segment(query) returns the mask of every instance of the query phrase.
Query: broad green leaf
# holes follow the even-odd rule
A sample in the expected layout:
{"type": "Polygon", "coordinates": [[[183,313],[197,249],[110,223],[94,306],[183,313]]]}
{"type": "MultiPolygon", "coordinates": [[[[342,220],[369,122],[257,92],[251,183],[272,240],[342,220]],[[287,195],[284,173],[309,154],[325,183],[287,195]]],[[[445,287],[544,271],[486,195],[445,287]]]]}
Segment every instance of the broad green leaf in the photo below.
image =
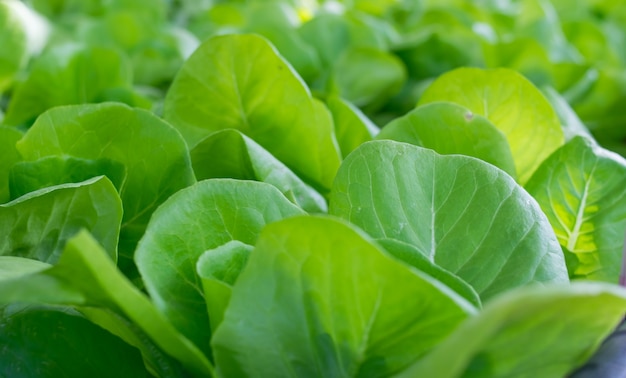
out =
{"type": "Polygon", "coordinates": [[[16,278],[26,274],[36,273],[49,267],[50,267],[50,264],[36,260],[13,256],[1,256],[0,259],[1,262],[0,267],[0,280],[4,280],[16,278]]]}
{"type": "Polygon", "coordinates": [[[431,149],[440,154],[459,154],[475,157],[487,162],[503,170],[514,178],[516,173],[513,158],[506,137],[488,120],[484,117],[474,114],[469,110],[452,103],[441,102],[420,106],[404,116],[396,119],[385,126],[375,139],[388,139],[412,144],[431,149]]]}
{"type": "Polygon", "coordinates": [[[516,377],[564,377],[582,364],[621,320],[626,309],[626,292],[616,286],[593,283],[575,283],[570,286],[554,286],[526,288],[510,292],[490,302],[479,315],[466,321],[451,335],[434,349],[434,351],[405,371],[399,378],[420,377],[454,378],[459,377],[493,378],[516,377]]]}
{"type": "Polygon", "coordinates": [[[190,152],[192,165],[197,179],[202,180],[212,178],[228,178],[254,180],[268,183],[276,187],[288,198],[293,198],[295,203],[308,212],[327,212],[326,200],[316,191],[305,183],[282,163],[262,147],[251,139],[235,129],[227,129],[225,130],[217,131],[200,141],[190,152]]]}
{"type": "Polygon", "coordinates": [[[104,177],[96,177],[80,183],[65,184],[42,189],[28,194],[8,203],[0,205],[0,231],[3,235],[0,244],[0,255],[25,257],[51,263],[57,262],[66,242],[82,229],[88,229],[113,260],[117,260],[117,246],[122,215],[122,203],[112,183],[104,177]]]}
{"type": "Polygon", "coordinates": [[[190,185],[195,181],[186,145],[178,132],[165,122],[149,112],[114,103],[106,103],[60,107],[50,110],[40,117],[19,142],[17,148],[26,161],[36,161],[44,157],[52,156],[61,157],[69,156],[80,159],[95,160],[106,159],[112,162],[122,164],[126,170],[126,179],[120,189],[120,194],[124,207],[124,212],[120,237],[120,253],[127,258],[131,257],[137,242],[143,233],[153,211],[171,195],[182,188],[190,185]]]}
{"type": "Polygon", "coordinates": [[[145,368],[140,352],[118,338],[92,323],[70,308],[64,307],[55,307],[10,305],[0,307],[0,351],[0,376],[9,377],[77,377],[81,376],[98,377],[152,377],[145,368]]]}
{"type": "Polygon", "coordinates": [[[122,188],[126,175],[126,167],[120,163],[107,159],[88,160],[67,156],[47,156],[35,161],[18,162],[9,170],[9,185],[12,200],[28,193],[51,186],[58,185],[65,183],[80,182],[99,175],[107,176],[118,191],[122,188]]]}
{"type": "Polygon", "coordinates": [[[0,127],[0,204],[10,200],[9,175],[10,169],[18,162],[22,159],[16,147],[16,142],[22,138],[22,133],[15,129],[6,127],[0,127]]]}
{"type": "MultiPolygon", "coordinates": [[[[112,324],[110,318],[105,323],[101,312],[95,314],[94,309],[109,311],[127,319],[156,344],[161,350],[182,363],[185,368],[195,376],[212,376],[213,369],[209,361],[189,340],[179,333],[175,329],[156,309],[153,303],[129,281],[116,267],[114,263],[101,247],[85,230],[68,241],[58,263],[47,269],[34,266],[29,262],[21,270],[24,274],[20,276],[0,276],[0,304],[23,303],[72,306],[87,309],[86,315],[99,317],[98,325],[112,324]]],[[[16,258],[0,256],[0,267],[7,258],[13,259],[12,264],[17,265],[16,258]]],[[[143,353],[154,353],[149,350],[143,353]]],[[[118,322],[114,328],[120,327],[118,322]]]]}
{"type": "Polygon", "coordinates": [[[406,69],[402,62],[392,54],[377,49],[363,48],[349,48],[340,57],[333,69],[333,82],[336,86],[340,97],[344,98],[359,107],[374,110],[379,108],[392,97],[400,91],[407,77],[406,69]]]}
{"type": "Polygon", "coordinates": [[[29,127],[41,113],[55,106],[106,101],[111,91],[126,89],[130,89],[131,79],[130,65],[119,51],[111,48],[99,47],[87,47],[79,45],[61,45],[48,50],[34,62],[25,81],[17,85],[12,95],[6,114],[4,123],[11,126],[29,127]]]}
{"type": "Polygon", "coordinates": [[[469,283],[484,300],[511,288],[535,282],[567,282],[568,278],[563,255],[548,221],[535,200],[507,174],[491,165],[474,158],[456,155],[438,155],[432,150],[393,141],[375,141],[366,143],[356,150],[344,161],[335,181],[330,199],[330,213],[341,217],[353,223],[375,238],[388,238],[400,240],[414,246],[430,260],[469,283]]]}
{"type": "Polygon", "coordinates": [[[376,242],[384,248],[384,250],[397,259],[431,276],[447,286],[475,306],[481,308],[481,302],[479,297],[475,290],[468,284],[457,276],[440,267],[427,258],[423,253],[413,246],[407,243],[394,239],[376,239],[376,242]]]}
{"type": "Polygon", "coordinates": [[[302,216],[271,224],[264,229],[248,262],[233,288],[230,304],[212,342],[218,373],[230,377],[270,376],[274,377],[393,376],[425,354],[446,336],[464,319],[475,312],[474,307],[436,280],[389,257],[364,234],[346,223],[329,217],[302,216]]]}
{"type": "Polygon", "coordinates": [[[419,105],[440,101],[454,102],[487,119],[506,135],[516,166],[518,182],[524,184],[541,163],[546,158],[563,143],[564,138],[557,115],[541,92],[522,76],[514,71],[505,69],[484,70],[475,68],[460,68],[440,76],[425,92],[420,100],[419,105]]]}
{"type": "Polygon", "coordinates": [[[212,179],[202,181],[171,196],[153,215],[147,229],[136,250],[135,260],[148,292],[158,308],[178,330],[191,340],[209,356],[211,331],[201,281],[196,272],[197,259],[206,251],[221,246],[229,241],[237,240],[250,245],[254,245],[260,231],[266,224],[291,216],[303,214],[302,210],[287,199],[272,185],[254,181],[243,181],[228,179],[212,179]]]}
{"type": "Polygon", "coordinates": [[[617,283],[620,273],[626,223],[626,161],[620,156],[604,149],[588,138],[577,136],[551,155],[539,168],[526,185],[528,192],[533,195],[550,221],[560,243],[566,250],[566,254],[575,254],[567,260],[570,278],[583,278],[607,281],[617,283]]]}
{"type": "Polygon", "coordinates": [[[340,155],[333,132],[332,120],[319,111],[307,87],[293,70],[264,38],[253,35],[227,35],[208,39],[197,49],[182,67],[167,94],[164,107],[164,115],[181,133],[191,148],[213,131],[229,128],[238,129],[261,145],[285,164],[308,183],[328,191],[340,163],[340,155]]]}
{"type": "Polygon", "coordinates": [[[336,96],[331,96],[326,99],[326,103],[333,117],[335,128],[335,133],[342,155],[344,158],[361,144],[371,140],[379,131],[378,127],[361,112],[362,111],[349,102],[336,96]]]}
{"type": "Polygon", "coordinates": [[[15,0],[4,0],[0,2],[0,46],[3,46],[0,50],[0,95],[11,86],[16,76],[26,65],[30,56],[40,51],[43,47],[48,36],[49,27],[45,20],[35,12],[26,6],[23,2],[15,0]]]}
{"type": "Polygon", "coordinates": [[[253,247],[236,240],[232,240],[223,245],[208,251],[201,255],[196,266],[197,272],[202,281],[202,286],[211,325],[211,331],[214,332],[223,319],[223,315],[229,303],[232,291],[232,287],[246,264],[253,247]]]}

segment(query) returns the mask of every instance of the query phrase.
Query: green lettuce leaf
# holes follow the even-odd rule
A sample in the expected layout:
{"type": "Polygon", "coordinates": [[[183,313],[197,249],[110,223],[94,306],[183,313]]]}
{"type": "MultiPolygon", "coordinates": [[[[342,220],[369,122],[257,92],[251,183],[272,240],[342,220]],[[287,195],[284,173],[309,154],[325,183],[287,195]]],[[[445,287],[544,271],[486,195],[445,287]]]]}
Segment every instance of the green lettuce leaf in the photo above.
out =
{"type": "Polygon", "coordinates": [[[4,234],[0,242],[0,256],[10,255],[35,259],[52,264],[57,261],[67,241],[82,229],[89,230],[111,258],[117,261],[117,246],[122,215],[122,204],[118,194],[111,182],[105,177],[100,176],[83,182],[66,184],[45,188],[28,194],[8,203],[0,205],[0,233],[4,234]]]}
{"type": "Polygon", "coordinates": [[[426,353],[445,337],[464,319],[475,312],[474,307],[436,280],[389,257],[361,232],[342,221],[327,217],[301,216],[274,223],[264,229],[248,262],[233,288],[230,304],[212,342],[219,375],[231,377],[270,376],[274,377],[377,376],[390,376],[399,372],[426,353]]]}
{"type": "Polygon", "coordinates": [[[77,377],[81,376],[98,377],[152,377],[145,368],[140,352],[115,336],[90,322],[72,308],[57,306],[9,305],[0,307],[0,343],[3,347],[0,351],[0,375],[7,377],[77,377]]]}
{"type": "Polygon", "coordinates": [[[135,252],[135,260],[148,292],[158,308],[170,321],[179,330],[210,356],[210,344],[211,330],[201,282],[196,272],[197,259],[206,251],[220,246],[229,241],[238,240],[245,244],[254,245],[260,231],[266,224],[288,217],[305,213],[300,208],[289,201],[273,186],[262,182],[225,179],[212,179],[202,181],[173,195],[155,212],[135,252]]]}
{"type": "Polygon", "coordinates": [[[541,163],[546,158],[563,143],[564,138],[557,115],[541,92],[522,76],[513,70],[501,69],[484,70],[475,68],[460,68],[442,75],[426,90],[420,100],[419,105],[440,101],[454,102],[487,119],[507,137],[516,166],[518,182],[524,184],[541,163]]]}
{"type": "Polygon", "coordinates": [[[223,319],[223,315],[229,303],[233,287],[239,275],[245,266],[253,247],[236,240],[232,240],[223,245],[211,250],[207,251],[201,255],[196,266],[197,272],[202,281],[202,285],[212,330],[213,333],[223,319]]]}
{"type": "Polygon", "coordinates": [[[396,119],[385,126],[375,139],[389,139],[412,144],[432,149],[441,154],[460,154],[475,157],[492,164],[508,173],[514,178],[516,174],[514,162],[506,137],[487,119],[453,103],[439,102],[418,107],[402,117],[396,119]]]}
{"type": "Polygon", "coordinates": [[[617,283],[619,278],[626,225],[626,161],[620,156],[604,149],[588,138],[577,136],[555,152],[541,165],[526,185],[528,192],[534,196],[547,216],[561,245],[565,250],[570,277],[607,281],[617,283]]]}
{"type": "Polygon", "coordinates": [[[11,198],[10,194],[9,179],[10,171],[13,166],[22,159],[16,147],[16,142],[22,138],[22,133],[15,129],[6,127],[0,127],[0,204],[9,201],[11,198]]]}
{"type": "Polygon", "coordinates": [[[197,179],[202,180],[212,178],[230,178],[246,180],[254,180],[269,183],[279,189],[282,193],[308,212],[327,212],[327,201],[316,191],[305,183],[282,163],[262,147],[251,139],[235,129],[225,129],[227,130],[216,131],[199,142],[190,152],[192,165],[197,179]]]}
{"type": "Polygon", "coordinates": [[[434,263],[415,247],[407,243],[394,239],[384,238],[386,239],[376,239],[377,243],[392,256],[401,261],[431,276],[447,286],[479,309],[481,306],[481,301],[475,290],[467,283],[458,277],[434,263]]]}
{"type": "Polygon", "coordinates": [[[344,158],[361,144],[371,140],[379,131],[378,127],[361,112],[360,109],[349,102],[337,96],[330,96],[326,99],[326,103],[332,115],[335,126],[335,132],[342,155],[344,158]]]}
{"type": "Polygon", "coordinates": [[[460,377],[493,378],[516,377],[564,377],[587,360],[603,339],[617,326],[626,310],[626,292],[617,286],[595,283],[575,283],[570,286],[555,286],[524,288],[510,292],[490,302],[479,315],[466,321],[451,335],[435,348],[433,352],[404,372],[398,378],[421,377],[453,378],[460,377]]]}
{"type": "Polygon", "coordinates": [[[391,238],[406,242],[417,248],[430,260],[469,283],[484,300],[509,289],[534,282],[568,282],[568,276],[562,252],[548,221],[535,200],[502,171],[475,158],[455,155],[438,155],[433,151],[408,144],[391,141],[375,141],[364,144],[346,159],[339,170],[330,198],[330,213],[346,219],[360,227],[374,238],[391,238]]]}
{"type": "MultiPolygon", "coordinates": [[[[172,194],[180,189],[190,185],[195,181],[187,148],[179,133],[164,121],[145,110],[131,108],[118,102],[60,107],[50,110],[40,117],[19,142],[17,148],[26,161],[35,161],[48,156],[64,157],[68,156],[82,159],[93,160],[106,159],[112,162],[122,164],[126,170],[126,179],[120,189],[120,195],[124,208],[120,239],[120,252],[127,260],[131,257],[137,242],[143,233],[153,211],[172,194]]],[[[99,174],[110,173],[104,171],[99,174]]]]}
{"type": "Polygon", "coordinates": [[[86,231],[82,231],[68,241],[58,263],[52,266],[29,259],[0,256],[0,267],[8,262],[15,272],[7,272],[0,268],[0,304],[22,303],[71,306],[82,312],[89,318],[93,317],[97,325],[103,326],[132,345],[140,347],[144,357],[152,369],[167,363],[153,347],[152,342],[170,357],[181,362],[187,373],[200,377],[213,376],[213,367],[203,354],[187,339],[176,330],[157,310],[151,301],[125,278],[99,244],[86,231]],[[140,343],[142,336],[151,339],[150,343],[140,343]]]}
{"type": "MultiPolygon", "coordinates": [[[[105,101],[120,91],[130,91],[132,79],[131,67],[125,56],[115,49],[104,47],[93,47],[71,44],[57,46],[47,51],[34,62],[26,79],[17,85],[13,93],[3,122],[8,125],[26,128],[30,126],[40,114],[53,107],[63,105],[88,103],[105,101]]],[[[111,99],[121,99],[118,95],[111,99]]],[[[130,105],[135,105],[134,101],[129,101],[130,105]]]]}
{"type": "Polygon", "coordinates": [[[109,159],[82,159],[69,156],[47,156],[35,161],[25,161],[19,162],[12,166],[9,173],[9,185],[12,200],[28,193],[51,186],[67,183],[80,182],[96,176],[103,175],[110,180],[118,191],[122,189],[126,176],[126,167],[120,163],[109,159]]]}
{"type": "Polygon", "coordinates": [[[333,131],[332,119],[316,105],[308,89],[291,67],[264,38],[254,35],[228,35],[215,37],[206,40],[183,65],[167,94],[164,107],[164,115],[181,133],[191,148],[213,131],[229,128],[238,129],[258,143],[310,184],[328,191],[340,162],[340,155],[333,131]]]}

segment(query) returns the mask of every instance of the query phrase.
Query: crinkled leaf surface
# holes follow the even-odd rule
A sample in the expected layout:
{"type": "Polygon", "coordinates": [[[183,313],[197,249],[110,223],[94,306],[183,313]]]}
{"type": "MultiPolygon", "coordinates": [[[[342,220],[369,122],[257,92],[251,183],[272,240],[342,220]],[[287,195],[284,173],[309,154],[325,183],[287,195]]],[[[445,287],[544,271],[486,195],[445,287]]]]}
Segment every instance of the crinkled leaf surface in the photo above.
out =
{"type": "Polygon", "coordinates": [[[476,68],[460,68],[442,75],[426,90],[420,100],[420,105],[439,101],[454,102],[486,118],[506,135],[516,166],[518,182],[524,184],[540,164],[546,158],[563,143],[564,138],[557,115],[541,92],[522,76],[513,70],[503,69],[484,70],[476,68]]]}
{"type": "Polygon", "coordinates": [[[0,306],[0,362],[0,375],[7,377],[77,377],[81,376],[98,377],[151,377],[145,367],[139,351],[103,329],[95,325],[70,308],[66,307],[54,307],[14,305],[0,306]]]}
{"type": "MultiPolygon", "coordinates": [[[[7,261],[21,274],[0,272],[0,304],[25,303],[76,306],[87,309],[86,314],[97,318],[97,324],[112,327],[111,331],[121,337],[120,323],[101,311],[114,313],[128,320],[164,352],[182,363],[186,370],[194,376],[211,376],[213,370],[209,361],[189,340],[179,333],[175,329],[156,309],[150,300],[131,283],[116,267],[114,263],[101,247],[85,230],[68,241],[59,261],[56,265],[46,268],[43,263],[21,258],[0,256],[0,267],[7,261]]],[[[143,350],[144,356],[154,354],[153,349],[143,350]]],[[[124,331],[133,332],[132,328],[124,331]]],[[[132,339],[136,342],[135,334],[132,339]]]]}
{"type": "Polygon", "coordinates": [[[373,141],[365,144],[351,154],[343,163],[331,192],[330,213],[344,218],[360,227],[375,238],[391,238],[409,243],[425,254],[427,258],[466,281],[485,299],[514,287],[534,282],[567,282],[568,278],[563,255],[548,221],[534,199],[502,171],[475,158],[455,155],[438,155],[432,150],[393,141],[373,141]]]}
{"type": "Polygon", "coordinates": [[[82,159],[69,156],[47,156],[35,161],[25,161],[19,162],[12,166],[9,172],[9,186],[12,200],[28,193],[51,186],[67,183],[80,182],[96,176],[103,175],[110,180],[118,191],[121,189],[126,178],[126,167],[121,163],[107,159],[82,159]]]}
{"type": "Polygon", "coordinates": [[[515,177],[516,173],[512,154],[505,136],[487,119],[453,103],[439,102],[418,107],[402,117],[396,119],[385,126],[375,139],[389,139],[412,144],[432,149],[441,154],[459,154],[476,157],[494,165],[515,177]]]}
{"type": "Polygon", "coordinates": [[[48,50],[34,62],[25,81],[17,85],[12,95],[4,121],[6,125],[29,127],[41,113],[55,106],[105,101],[111,90],[124,89],[130,89],[132,77],[131,68],[124,55],[114,48],[102,47],[90,47],[79,45],[61,45],[48,50]]]}
{"type": "Polygon", "coordinates": [[[177,328],[208,355],[210,351],[211,330],[200,279],[196,273],[196,264],[199,257],[206,251],[220,246],[231,240],[238,240],[245,244],[254,245],[260,231],[266,224],[305,212],[285,198],[274,186],[261,182],[226,179],[208,179],[200,182],[173,195],[155,212],[135,252],[135,260],[150,295],[158,308],[170,321],[177,328]]]}
{"type": "Polygon", "coordinates": [[[233,129],[227,129],[215,132],[199,142],[190,152],[192,165],[197,179],[202,180],[212,178],[229,178],[262,181],[273,185],[289,198],[293,198],[295,203],[308,212],[327,212],[327,201],[316,191],[305,183],[288,168],[257,143],[237,130],[233,129]]]}
{"type": "Polygon", "coordinates": [[[79,183],[65,184],[46,188],[30,193],[11,202],[0,205],[0,233],[4,234],[0,241],[0,255],[9,255],[29,258],[51,263],[57,262],[67,241],[83,228],[89,230],[113,260],[117,260],[117,246],[122,215],[122,204],[114,186],[107,178],[101,176],[79,183]]]}
{"type": "Polygon", "coordinates": [[[479,297],[475,290],[467,283],[455,275],[437,265],[430,260],[421,252],[413,246],[407,243],[394,239],[376,239],[377,243],[392,256],[401,261],[431,276],[444,284],[475,306],[481,308],[481,302],[479,297]]]}
{"type": "Polygon", "coordinates": [[[58,107],[43,114],[18,143],[18,149],[26,161],[35,161],[47,156],[68,156],[91,160],[106,159],[124,165],[127,176],[120,190],[124,211],[120,237],[120,253],[127,257],[131,256],[137,242],[143,233],[153,211],[167,198],[180,189],[190,185],[195,181],[187,148],[179,133],[164,121],[149,112],[139,109],[134,109],[122,104],[107,103],[58,107]]]}
{"type": "Polygon", "coordinates": [[[604,149],[588,138],[576,136],[552,155],[542,164],[525,187],[537,200],[550,221],[560,243],[566,250],[569,275],[573,278],[583,278],[607,281],[617,283],[619,278],[626,225],[626,162],[621,156],[604,149]]]}
{"type": "Polygon", "coordinates": [[[232,240],[223,245],[211,250],[206,251],[198,260],[196,269],[198,274],[202,281],[202,286],[211,325],[212,333],[217,327],[222,322],[224,312],[228,306],[232,291],[232,287],[246,264],[253,247],[236,240],[232,240]]]}
{"type": "Polygon", "coordinates": [[[164,107],[164,115],[181,133],[191,148],[213,131],[228,128],[238,129],[257,142],[309,183],[329,189],[340,162],[340,154],[334,137],[332,120],[316,106],[308,89],[292,68],[264,38],[254,35],[225,35],[211,38],[205,41],[183,65],[167,94],[164,107]]]}
{"type": "Polygon", "coordinates": [[[218,371],[222,376],[235,377],[270,376],[274,377],[389,376],[399,372],[429,351],[469,315],[475,312],[474,307],[436,280],[389,257],[361,232],[340,220],[327,217],[302,216],[289,219],[269,225],[264,229],[248,262],[233,288],[230,304],[212,342],[218,371]]]}
{"type": "Polygon", "coordinates": [[[9,177],[9,173],[14,164],[20,161],[21,157],[16,147],[16,142],[22,138],[22,133],[15,129],[6,127],[0,127],[0,203],[4,203],[10,200],[9,177]]]}
{"type": "Polygon", "coordinates": [[[567,286],[557,286],[525,288],[510,292],[489,303],[479,315],[466,321],[431,353],[397,377],[436,377],[440,378],[469,377],[499,378],[510,377],[563,377],[586,361],[602,340],[617,326],[626,310],[626,293],[623,289],[605,284],[580,282],[567,286]]]}

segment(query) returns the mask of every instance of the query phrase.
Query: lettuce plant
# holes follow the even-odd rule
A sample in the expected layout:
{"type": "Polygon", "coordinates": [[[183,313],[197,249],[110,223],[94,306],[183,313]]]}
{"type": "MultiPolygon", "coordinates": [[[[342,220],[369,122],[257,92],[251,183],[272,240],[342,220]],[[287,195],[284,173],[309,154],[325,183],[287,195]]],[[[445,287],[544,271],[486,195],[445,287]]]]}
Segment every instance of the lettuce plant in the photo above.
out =
{"type": "Polygon", "coordinates": [[[0,376],[21,377],[93,376],[112,377],[553,377],[616,374],[611,358],[622,346],[614,331],[626,315],[626,290],[619,286],[626,221],[626,160],[620,156],[620,117],[611,106],[624,97],[615,87],[626,60],[619,52],[625,10],[612,2],[587,2],[575,13],[563,1],[449,2],[436,6],[427,2],[397,1],[306,2],[282,0],[263,2],[30,1],[0,0],[0,41],[15,48],[15,55],[0,54],[0,226],[5,236],[0,243],[0,376]],[[33,49],[22,17],[35,17],[47,26],[43,49],[33,49]],[[589,38],[602,42],[603,63],[590,62],[591,50],[576,27],[595,31],[589,38]],[[599,97],[609,102],[594,109],[599,97]]]}

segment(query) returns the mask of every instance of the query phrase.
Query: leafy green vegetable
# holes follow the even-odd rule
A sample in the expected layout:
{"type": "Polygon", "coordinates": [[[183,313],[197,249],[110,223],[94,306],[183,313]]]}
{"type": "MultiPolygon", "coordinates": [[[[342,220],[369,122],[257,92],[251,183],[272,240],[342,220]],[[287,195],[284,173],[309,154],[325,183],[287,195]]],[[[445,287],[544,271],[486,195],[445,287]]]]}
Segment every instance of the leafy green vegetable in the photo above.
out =
{"type": "Polygon", "coordinates": [[[545,377],[563,377],[584,362],[598,345],[602,338],[609,334],[622,318],[626,308],[626,292],[622,289],[602,284],[586,283],[575,283],[570,286],[537,287],[520,289],[506,294],[490,302],[479,315],[466,321],[431,353],[408,369],[398,377],[434,376],[443,378],[462,377],[487,377],[491,378],[520,376],[545,377]]]}
{"type": "Polygon", "coordinates": [[[253,35],[230,35],[211,38],[204,42],[184,64],[167,94],[164,110],[165,119],[172,123],[181,133],[191,148],[213,131],[229,128],[238,129],[261,145],[306,181],[322,189],[329,189],[340,162],[340,155],[333,132],[332,120],[314,102],[308,89],[293,70],[264,38],[253,35]]]}
{"type": "Polygon", "coordinates": [[[332,218],[307,216],[288,219],[265,227],[245,268],[234,285],[230,304],[212,342],[219,373],[223,376],[245,377],[250,376],[386,376],[398,373],[428,351],[455,328],[458,323],[475,311],[471,305],[439,282],[388,257],[363,234],[347,224],[332,218]]]}
{"type": "Polygon", "coordinates": [[[97,177],[80,183],[48,187],[31,193],[8,203],[0,205],[0,230],[4,236],[0,244],[0,255],[8,255],[26,257],[52,263],[57,261],[67,241],[83,228],[89,230],[113,260],[117,260],[117,245],[120,225],[122,218],[122,206],[119,196],[110,181],[104,177],[97,177]]]}
{"type": "Polygon", "coordinates": [[[305,213],[300,208],[293,204],[274,187],[265,183],[227,179],[212,179],[200,182],[173,195],[155,212],[135,253],[135,260],[148,291],[156,306],[169,320],[178,329],[208,355],[210,355],[209,341],[212,334],[202,289],[202,283],[196,273],[196,261],[206,250],[214,249],[234,239],[253,246],[260,231],[267,224],[287,217],[305,213]]]}
{"type": "Polygon", "coordinates": [[[49,377],[68,376],[75,377],[87,375],[91,377],[129,376],[136,377],[150,377],[144,366],[138,351],[121,340],[83,318],[80,314],[69,308],[14,305],[0,306],[0,343],[3,347],[0,351],[0,375],[8,377],[27,376],[49,377]],[[78,354],[82,358],[75,358],[78,354]]]}
{"type": "Polygon", "coordinates": [[[382,129],[375,139],[389,139],[412,144],[432,149],[441,154],[459,154],[476,157],[500,168],[515,178],[515,166],[508,143],[504,135],[491,123],[487,119],[453,103],[440,102],[420,106],[403,117],[397,118],[382,129]]]}
{"type": "Polygon", "coordinates": [[[474,377],[621,375],[612,357],[626,350],[626,338],[611,336],[603,349],[596,348],[626,312],[624,291],[609,283],[626,284],[622,249],[626,226],[625,161],[604,149],[626,155],[626,4],[613,0],[529,0],[518,1],[304,0],[0,0],[0,228],[5,236],[0,242],[0,376],[112,376],[201,377],[217,376],[474,377]]]}
{"type": "MultiPolygon", "coordinates": [[[[63,157],[67,156],[95,161],[106,159],[112,162],[122,164],[126,170],[126,178],[120,190],[120,195],[124,208],[120,239],[120,251],[127,259],[131,256],[137,242],[142,235],[153,211],[172,194],[182,188],[190,185],[195,181],[185,143],[177,132],[165,122],[147,111],[130,108],[122,104],[107,103],[61,107],[50,110],[41,116],[18,143],[17,148],[26,161],[36,161],[44,157],[52,156],[63,157]]],[[[101,174],[110,173],[106,168],[101,174]]],[[[59,174],[66,175],[61,170],[59,174]]]]}
{"type": "Polygon", "coordinates": [[[0,203],[4,203],[10,200],[9,177],[9,172],[12,166],[21,160],[21,157],[16,148],[16,142],[22,138],[22,134],[18,131],[14,129],[5,127],[0,127],[0,203]]]}
{"type": "MultiPolygon", "coordinates": [[[[59,261],[54,267],[46,268],[39,263],[35,264],[32,260],[9,257],[0,257],[0,264],[8,259],[23,275],[12,274],[0,276],[0,304],[23,303],[77,306],[91,308],[98,308],[116,313],[130,320],[165,352],[180,361],[188,371],[197,376],[212,376],[212,366],[199,350],[187,339],[176,331],[170,323],[157,311],[152,303],[117,270],[113,262],[89,234],[83,231],[68,241],[59,261]],[[25,264],[25,268],[19,269],[18,260],[25,264]]],[[[151,351],[143,351],[144,357],[151,351]]]]}
{"type": "Polygon", "coordinates": [[[126,171],[125,166],[117,162],[107,159],[102,159],[90,160],[64,156],[48,156],[32,162],[19,162],[13,165],[9,173],[9,184],[11,195],[11,200],[31,192],[51,186],[74,182],[80,182],[99,175],[104,175],[108,177],[118,191],[121,189],[126,178],[126,171]]]}
{"type": "MultiPolygon", "coordinates": [[[[48,51],[38,59],[31,68],[29,77],[23,82],[17,85],[6,113],[4,124],[28,128],[41,113],[55,106],[105,101],[109,99],[121,99],[114,93],[121,90],[130,90],[131,76],[130,67],[124,56],[114,49],[101,47],[89,47],[78,45],[62,45],[48,51]]],[[[135,105],[136,101],[129,101],[130,105],[135,105]]]]}
{"type": "Polygon", "coordinates": [[[283,194],[308,212],[327,212],[326,200],[316,191],[305,183],[282,163],[275,158],[267,151],[251,139],[235,129],[225,129],[211,134],[199,142],[190,152],[192,165],[197,179],[202,180],[212,178],[229,178],[262,181],[273,185],[280,190],[283,194]]]}
{"type": "Polygon", "coordinates": [[[619,277],[626,224],[626,162],[623,158],[602,148],[589,139],[577,136],[559,149],[542,164],[526,185],[528,192],[536,198],[552,225],[560,243],[566,250],[568,269],[571,278],[584,278],[607,281],[617,283],[619,277]]]}
{"type": "Polygon", "coordinates": [[[212,250],[205,251],[198,260],[196,270],[202,281],[202,286],[211,325],[211,331],[214,332],[223,319],[224,312],[228,306],[232,291],[232,287],[246,264],[253,247],[235,240],[233,240],[212,250]]]}
{"type": "Polygon", "coordinates": [[[444,284],[461,296],[476,307],[481,307],[481,302],[479,297],[475,290],[468,284],[457,276],[440,267],[427,258],[423,253],[413,246],[407,243],[394,239],[377,239],[376,242],[384,248],[384,250],[397,259],[431,276],[444,284]]]}
{"type": "Polygon", "coordinates": [[[371,140],[379,131],[378,127],[371,121],[355,106],[349,102],[337,96],[331,96],[326,99],[326,103],[332,115],[335,126],[335,132],[342,155],[344,158],[361,144],[371,140]]]}
{"type": "Polygon", "coordinates": [[[374,141],[362,145],[345,160],[339,171],[331,193],[330,213],[346,219],[360,227],[373,237],[397,239],[415,247],[430,260],[468,282],[484,300],[500,292],[533,282],[567,282],[567,273],[563,255],[548,221],[535,201],[504,172],[477,159],[453,155],[439,155],[431,150],[392,141],[374,141]]]}
{"type": "Polygon", "coordinates": [[[442,75],[427,89],[420,100],[420,105],[438,101],[450,101],[465,107],[474,113],[483,116],[504,133],[507,138],[516,165],[518,182],[524,184],[541,163],[546,158],[563,143],[563,134],[557,116],[547,100],[534,86],[515,71],[502,69],[484,70],[473,68],[461,68],[442,75]]]}

